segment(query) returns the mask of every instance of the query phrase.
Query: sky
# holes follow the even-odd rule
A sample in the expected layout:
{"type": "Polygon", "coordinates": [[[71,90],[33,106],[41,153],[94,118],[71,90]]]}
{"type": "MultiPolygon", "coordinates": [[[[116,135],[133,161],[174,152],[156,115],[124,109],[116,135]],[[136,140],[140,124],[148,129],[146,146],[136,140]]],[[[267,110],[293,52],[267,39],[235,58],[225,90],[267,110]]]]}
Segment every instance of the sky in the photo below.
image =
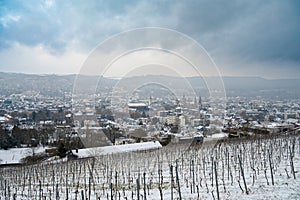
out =
{"type": "Polygon", "coordinates": [[[43,74],[75,74],[79,72],[81,67],[90,54],[99,44],[112,36],[122,32],[137,28],[150,27],[159,27],[176,30],[194,39],[207,51],[218,67],[222,76],[257,76],[267,78],[300,78],[300,0],[253,0],[249,1],[235,0],[188,0],[184,1],[176,0],[105,1],[93,0],[84,1],[74,0],[59,1],[51,0],[28,0],[24,1],[8,0],[0,0],[0,71],[9,72],[43,74]]]}

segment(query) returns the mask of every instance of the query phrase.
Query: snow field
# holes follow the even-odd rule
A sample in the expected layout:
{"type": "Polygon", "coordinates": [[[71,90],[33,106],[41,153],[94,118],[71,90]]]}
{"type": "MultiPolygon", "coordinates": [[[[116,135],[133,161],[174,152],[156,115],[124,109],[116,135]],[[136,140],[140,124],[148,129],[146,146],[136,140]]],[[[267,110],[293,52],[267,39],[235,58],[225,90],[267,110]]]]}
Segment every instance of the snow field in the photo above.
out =
{"type": "MultiPolygon", "coordinates": [[[[101,155],[96,157],[56,163],[45,163],[27,166],[0,169],[0,198],[13,199],[14,195],[16,199],[82,199],[82,197],[89,199],[178,199],[223,199],[300,199],[299,181],[300,155],[299,136],[295,135],[289,136],[279,136],[267,139],[259,139],[245,140],[238,142],[229,142],[219,143],[213,146],[206,145],[196,148],[189,148],[183,145],[175,145],[151,151],[135,152],[129,152],[117,154],[101,155]]],[[[98,152],[93,152],[95,156],[98,152]]]]}

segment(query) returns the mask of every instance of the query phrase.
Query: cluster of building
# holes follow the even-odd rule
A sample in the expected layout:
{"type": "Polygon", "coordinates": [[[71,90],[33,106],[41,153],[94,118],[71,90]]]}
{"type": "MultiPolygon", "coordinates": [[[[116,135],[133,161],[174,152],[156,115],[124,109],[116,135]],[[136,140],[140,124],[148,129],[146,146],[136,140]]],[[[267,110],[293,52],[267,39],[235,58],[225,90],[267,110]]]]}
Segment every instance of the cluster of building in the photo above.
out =
{"type": "Polygon", "coordinates": [[[133,98],[125,98],[120,95],[115,95],[116,100],[105,98],[96,99],[93,95],[71,101],[71,94],[65,94],[64,97],[56,98],[47,97],[39,95],[12,95],[8,97],[0,97],[0,123],[1,129],[0,138],[3,142],[6,137],[14,137],[18,140],[16,132],[29,135],[16,143],[19,145],[35,145],[39,144],[56,146],[57,141],[77,142],[77,146],[73,144],[71,148],[101,146],[132,143],[157,140],[164,144],[171,142],[179,142],[188,138],[208,138],[216,134],[222,133],[224,137],[238,137],[255,134],[272,134],[299,130],[300,124],[300,104],[298,100],[270,100],[259,98],[230,97],[217,101],[209,98],[197,96],[183,96],[177,99],[173,96],[157,97],[153,96],[133,98]]]}
{"type": "Polygon", "coordinates": [[[41,95],[28,93],[30,94],[14,95],[0,97],[0,142],[1,148],[3,146],[35,146],[39,144],[46,145],[53,143],[54,145],[66,133],[70,132],[73,123],[71,111],[71,95],[65,95],[65,97],[59,98],[48,97],[41,95]],[[11,141],[15,141],[10,145],[2,143],[11,143],[11,141]]]}
{"type": "Polygon", "coordinates": [[[214,135],[218,135],[222,137],[236,137],[249,136],[257,134],[274,134],[299,130],[300,124],[300,106],[297,100],[269,100],[258,97],[253,98],[235,97],[231,97],[219,100],[196,96],[183,96],[180,98],[175,98],[167,95],[165,98],[152,96],[139,98],[126,98],[112,101],[105,99],[100,99],[94,104],[97,110],[94,114],[91,111],[92,100],[74,113],[74,123],[77,124],[78,130],[84,138],[88,136],[85,133],[87,129],[92,130],[100,129],[103,136],[108,138],[114,144],[132,143],[141,141],[158,140],[164,143],[175,141],[180,141],[187,138],[201,137],[208,138],[214,135]]]}

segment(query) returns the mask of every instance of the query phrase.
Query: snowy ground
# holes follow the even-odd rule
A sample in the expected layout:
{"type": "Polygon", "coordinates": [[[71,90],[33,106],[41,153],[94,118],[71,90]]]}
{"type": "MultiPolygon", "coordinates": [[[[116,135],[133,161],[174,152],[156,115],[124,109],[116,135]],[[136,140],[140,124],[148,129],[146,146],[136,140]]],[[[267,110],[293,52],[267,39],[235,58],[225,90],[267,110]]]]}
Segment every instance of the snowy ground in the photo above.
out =
{"type": "Polygon", "coordinates": [[[21,163],[22,158],[24,158],[33,154],[33,150],[36,153],[40,153],[45,151],[45,148],[43,147],[37,147],[35,148],[14,148],[7,150],[0,150],[0,165],[5,164],[17,164],[21,163]]]}
{"type": "MultiPolygon", "coordinates": [[[[157,149],[162,147],[160,143],[156,141],[157,142],[149,142],[130,144],[123,145],[109,146],[94,148],[79,149],[77,154],[73,149],[73,153],[79,156],[79,158],[85,158],[95,156],[111,154],[118,153],[122,153],[134,151],[141,151],[157,149]]],[[[13,164],[20,164],[23,158],[33,155],[33,151],[35,153],[41,153],[45,152],[46,147],[45,147],[39,146],[41,147],[29,148],[14,148],[7,150],[0,150],[0,165],[13,164]]]]}
{"type": "Polygon", "coordinates": [[[118,154],[103,155],[93,158],[57,163],[45,163],[37,165],[0,169],[0,199],[4,199],[4,195],[13,199],[14,193],[20,199],[80,199],[84,198],[97,199],[139,199],[145,199],[160,199],[161,195],[166,199],[179,199],[180,193],[183,199],[217,199],[218,193],[220,199],[300,199],[300,177],[299,173],[300,167],[300,153],[299,136],[291,136],[230,143],[224,143],[213,146],[203,146],[199,149],[188,149],[184,146],[176,145],[149,152],[129,152],[118,154]],[[245,182],[241,173],[244,172],[245,182]],[[178,174],[176,176],[176,166],[178,174]],[[274,184],[272,184],[272,174],[274,184]]]}

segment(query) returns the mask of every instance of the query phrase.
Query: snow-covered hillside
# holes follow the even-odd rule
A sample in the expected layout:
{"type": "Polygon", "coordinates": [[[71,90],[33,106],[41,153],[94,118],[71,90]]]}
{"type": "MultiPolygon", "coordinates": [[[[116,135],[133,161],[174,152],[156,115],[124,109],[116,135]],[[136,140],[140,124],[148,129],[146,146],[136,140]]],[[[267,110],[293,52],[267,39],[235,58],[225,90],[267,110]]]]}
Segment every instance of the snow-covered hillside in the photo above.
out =
{"type": "MultiPolygon", "coordinates": [[[[190,148],[180,145],[175,145],[150,151],[117,153],[65,162],[51,163],[44,163],[36,165],[0,169],[0,194],[1,200],[5,196],[13,199],[14,194],[17,199],[122,199],[232,199],[300,199],[300,178],[299,174],[300,164],[300,142],[298,134],[289,136],[282,136],[266,139],[255,139],[231,142],[219,143],[213,146],[206,145],[196,148],[190,148]]],[[[84,152],[79,151],[79,155],[84,152]]]]}

